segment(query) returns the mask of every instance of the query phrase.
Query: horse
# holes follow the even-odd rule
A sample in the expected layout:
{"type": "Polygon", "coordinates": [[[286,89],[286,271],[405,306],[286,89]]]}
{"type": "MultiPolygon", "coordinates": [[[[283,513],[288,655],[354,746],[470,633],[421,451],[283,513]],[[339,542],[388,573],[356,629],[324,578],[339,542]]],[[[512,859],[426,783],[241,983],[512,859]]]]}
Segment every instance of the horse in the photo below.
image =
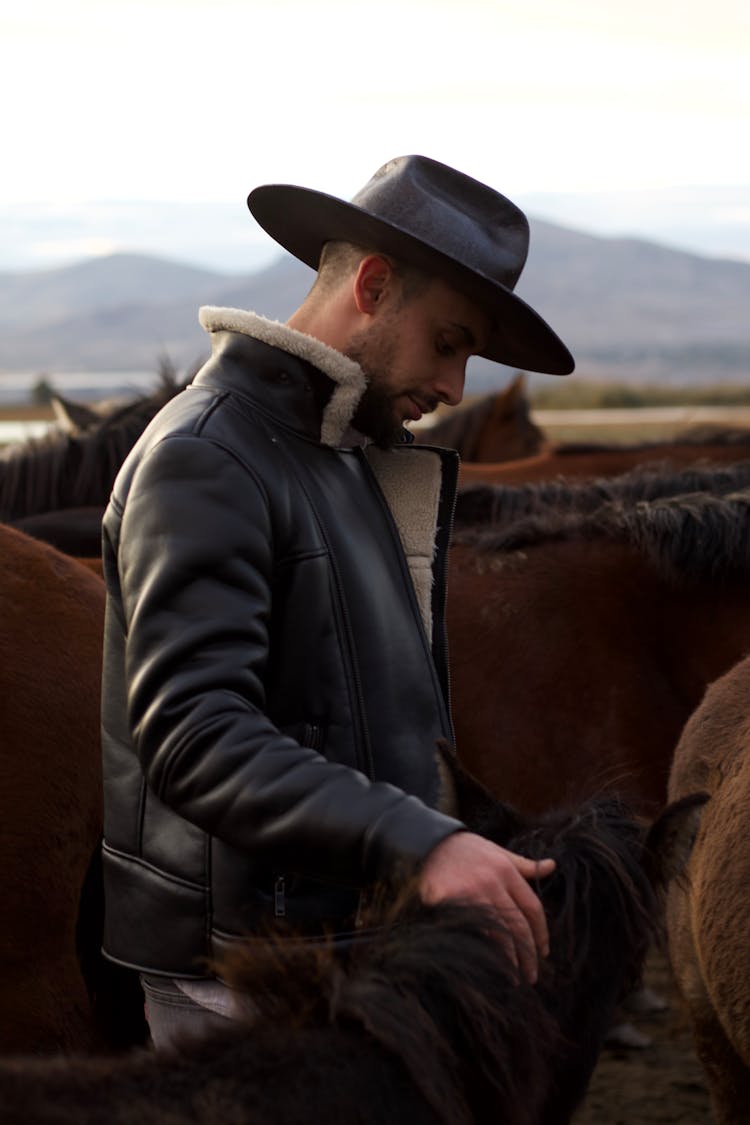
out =
{"type": "Polygon", "coordinates": [[[456,528],[449,563],[447,615],[456,745],[465,766],[497,795],[530,813],[617,788],[646,816],[664,803],[672,754],[683,725],[709,683],[744,656],[750,644],[750,537],[749,531],[750,491],[721,495],[693,494],[634,504],[604,504],[590,513],[548,513],[495,527],[478,524],[456,528]]]}
{"type": "Polygon", "coordinates": [[[717,1125],[739,1125],[750,1120],[750,946],[748,942],[750,855],[747,831],[750,801],[750,659],[746,657],[711,685],[685,726],[674,755],[668,792],[677,796],[702,790],[709,795],[685,877],[670,888],[667,900],[667,931],[670,960],[677,987],[687,1010],[697,1055],[705,1072],[717,1125]]]}
{"type": "Polygon", "coordinates": [[[367,921],[367,940],[353,941],[343,957],[333,944],[289,943],[284,932],[241,944],[217,969],[238,995],[238,1016],[204,1037],[186,1037],[172,1048],[105,1058],[14,1059],[0,1061],[0,1094],[5,1125],[86,1125],[106,1119],[124,1125],[174,1123],[255,1125],[269,1121],[284,1125],[308,1119],[310,1106],[327,1122],[367,1125],[406,1120],[416,1125],[566,1125],[584,1096],[614,1001],[639,968],[658,916],[655,881],[675,875],[660,840],[685,836],[694,814],[685,803],[665,811],[648,836],[618,800],[609,799],[531,822],[468,783],[474,808],[463,811],[487,836],[530,856],[553,855],[558,867],[539,887],[549,919],[552,951],[536,987],[521,981],[503,951],[503,920],[488,908],[451,901],[427,907],[408,887],[392,905],[375,904],[367,921]]]}
{"type": "Polygon", "coordinates": [[[458,479],[462,485],[482,483],[514,485],[568,478],[592,478],[619,475],[641,465],[659,466],[666,470],[694,464],[719,464],[750,458],[750,430],[710,429],[700,426],[669,441],[637,443],[630,445],[613,445],[593,443],[551,443],[532,456],[522,456],[512,460],[506,457],[498,458],[495,463],[462,463],[458,479]]]}
{"type": "Polygon", "coordinates": [[[38,1051],[91,1047],[98,1038],[91,1016],[91,999],[79,956],[87,956],[78,927],[80,902],[89,866],[100,840],[102,789],[99,741],[99,709],[104,588],[101,579],[73,559],[6,526],[0,525],[0,749],[3,765],[0,793],[0,870],[2,874],[3,925],[0,931],[0,1051],[19,1049],[38,1051]]]}
{"type": "Polygon", "coordinates": [[[106,507],[114,479],[122,463],[135,442],[157,411],[185,385],[172,378],[167,370],[162,369],[157,389],[97,415],[88,425],[82,425],[79,417],[70,418],[68,424],[52,427],[44,436],[9,445],[0,450],[0,520],[5,522],[60,509],[87,506],[106,507]]]}
{"type": "Polygon", "coordinates": [[[525,375],[520,372],[503,391],[486,394],[465,405],[447,412],[432,423],[413,429],[415,442],[456,449],[466,462],[501,462],[530,457],[546,448],[547,440],[543,431],[531,418],[528,398],[525,393],[525,375]]]}

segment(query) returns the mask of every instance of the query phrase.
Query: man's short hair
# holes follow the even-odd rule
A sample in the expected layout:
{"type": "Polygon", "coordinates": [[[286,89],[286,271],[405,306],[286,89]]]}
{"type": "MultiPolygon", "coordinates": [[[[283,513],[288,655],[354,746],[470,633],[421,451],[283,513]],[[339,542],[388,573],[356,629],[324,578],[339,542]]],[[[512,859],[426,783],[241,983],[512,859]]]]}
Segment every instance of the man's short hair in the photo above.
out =
{"type": "Polygon", "coordinates": [[[339,286],[344,278],[354,275],[364,257],[371,253],[381,254],[390,264],[395,274],[401,282],[400,305],[406,304],[426,290],[432,280],[431,276],[423,271],[383,253],[376,248],[368,248],[341,241],[330,241],[324,244],[321,254],[317,277],[311,292],[317,296],[326,296],[339,286]]]}

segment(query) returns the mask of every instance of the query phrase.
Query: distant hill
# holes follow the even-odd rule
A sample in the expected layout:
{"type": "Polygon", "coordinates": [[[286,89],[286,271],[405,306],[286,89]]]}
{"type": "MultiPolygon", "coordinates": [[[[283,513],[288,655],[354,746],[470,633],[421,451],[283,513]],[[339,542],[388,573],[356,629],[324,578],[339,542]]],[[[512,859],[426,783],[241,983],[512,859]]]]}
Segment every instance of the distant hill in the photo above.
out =
{"type": "MultiPolygon", "coordinates": [[[[539,310],[572,349],[580,376],[677,382],[750,381],[750,263],[701,257],[640,240],[598,237],[533,219],[530,257],[516,292],[539,310]]],[[[208,339],[196,320],[199,305],[209,304],[248,308],[282,321],[296,308],[314,279],[312,271],[284,253],[267,269],[242,276],[229,275],[148,256],[118,254],[43,273],[0,273],[0,372],[41,372],[155,370],[159,355],[167,353],[181,369],[208,354],[208,339]]],[[[475,359],[472,367],[477,386],[490,371],[496,381],[497,366],[475,359]]]]}

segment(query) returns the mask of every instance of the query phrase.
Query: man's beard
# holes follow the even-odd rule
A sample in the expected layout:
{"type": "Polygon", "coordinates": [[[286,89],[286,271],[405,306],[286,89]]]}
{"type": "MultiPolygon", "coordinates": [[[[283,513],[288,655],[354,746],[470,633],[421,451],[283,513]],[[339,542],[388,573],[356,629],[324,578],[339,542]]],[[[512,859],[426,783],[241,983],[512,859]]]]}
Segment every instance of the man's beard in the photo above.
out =
{"type": "Polygon", "coordinates": [[[377,383],[369,382],[358,404],[352,419],[352,424],[356,430],[368,437],[379,447],[385,449],[401,441],[403,437],[403,422],[395,416],[392,398],[377,383]]]}
{"type": "Polygon", "coordinates": [[[368,382],[352,418],[352,425],[381,448],[389,448],[403,439],[403,420],[396,415],[392,395],[386,389],[388,368],[392,362],[395,349],[386,324],[376,335],[363,333],[351,337],[343,353],[359,364],[368,382]]]}

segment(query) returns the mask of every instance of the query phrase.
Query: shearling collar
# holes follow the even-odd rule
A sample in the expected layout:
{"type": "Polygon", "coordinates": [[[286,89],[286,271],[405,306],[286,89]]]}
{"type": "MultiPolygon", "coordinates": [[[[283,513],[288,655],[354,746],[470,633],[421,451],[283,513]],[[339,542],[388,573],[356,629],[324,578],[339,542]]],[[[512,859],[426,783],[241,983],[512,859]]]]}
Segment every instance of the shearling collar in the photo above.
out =
{"type": "Polygon", "coordinates": [[[279,349],[312,364],[330,378],[336,384],[333,393],[325,408],[321,426],[321,443],[335,447],[341,444],[366,385],[366,379],[359,364],[315,338],[277,321],[270,320],[246,310],[205,306],[199,310],[199,321],[206,332],[228,331],[240,333],[279,349]]]}

